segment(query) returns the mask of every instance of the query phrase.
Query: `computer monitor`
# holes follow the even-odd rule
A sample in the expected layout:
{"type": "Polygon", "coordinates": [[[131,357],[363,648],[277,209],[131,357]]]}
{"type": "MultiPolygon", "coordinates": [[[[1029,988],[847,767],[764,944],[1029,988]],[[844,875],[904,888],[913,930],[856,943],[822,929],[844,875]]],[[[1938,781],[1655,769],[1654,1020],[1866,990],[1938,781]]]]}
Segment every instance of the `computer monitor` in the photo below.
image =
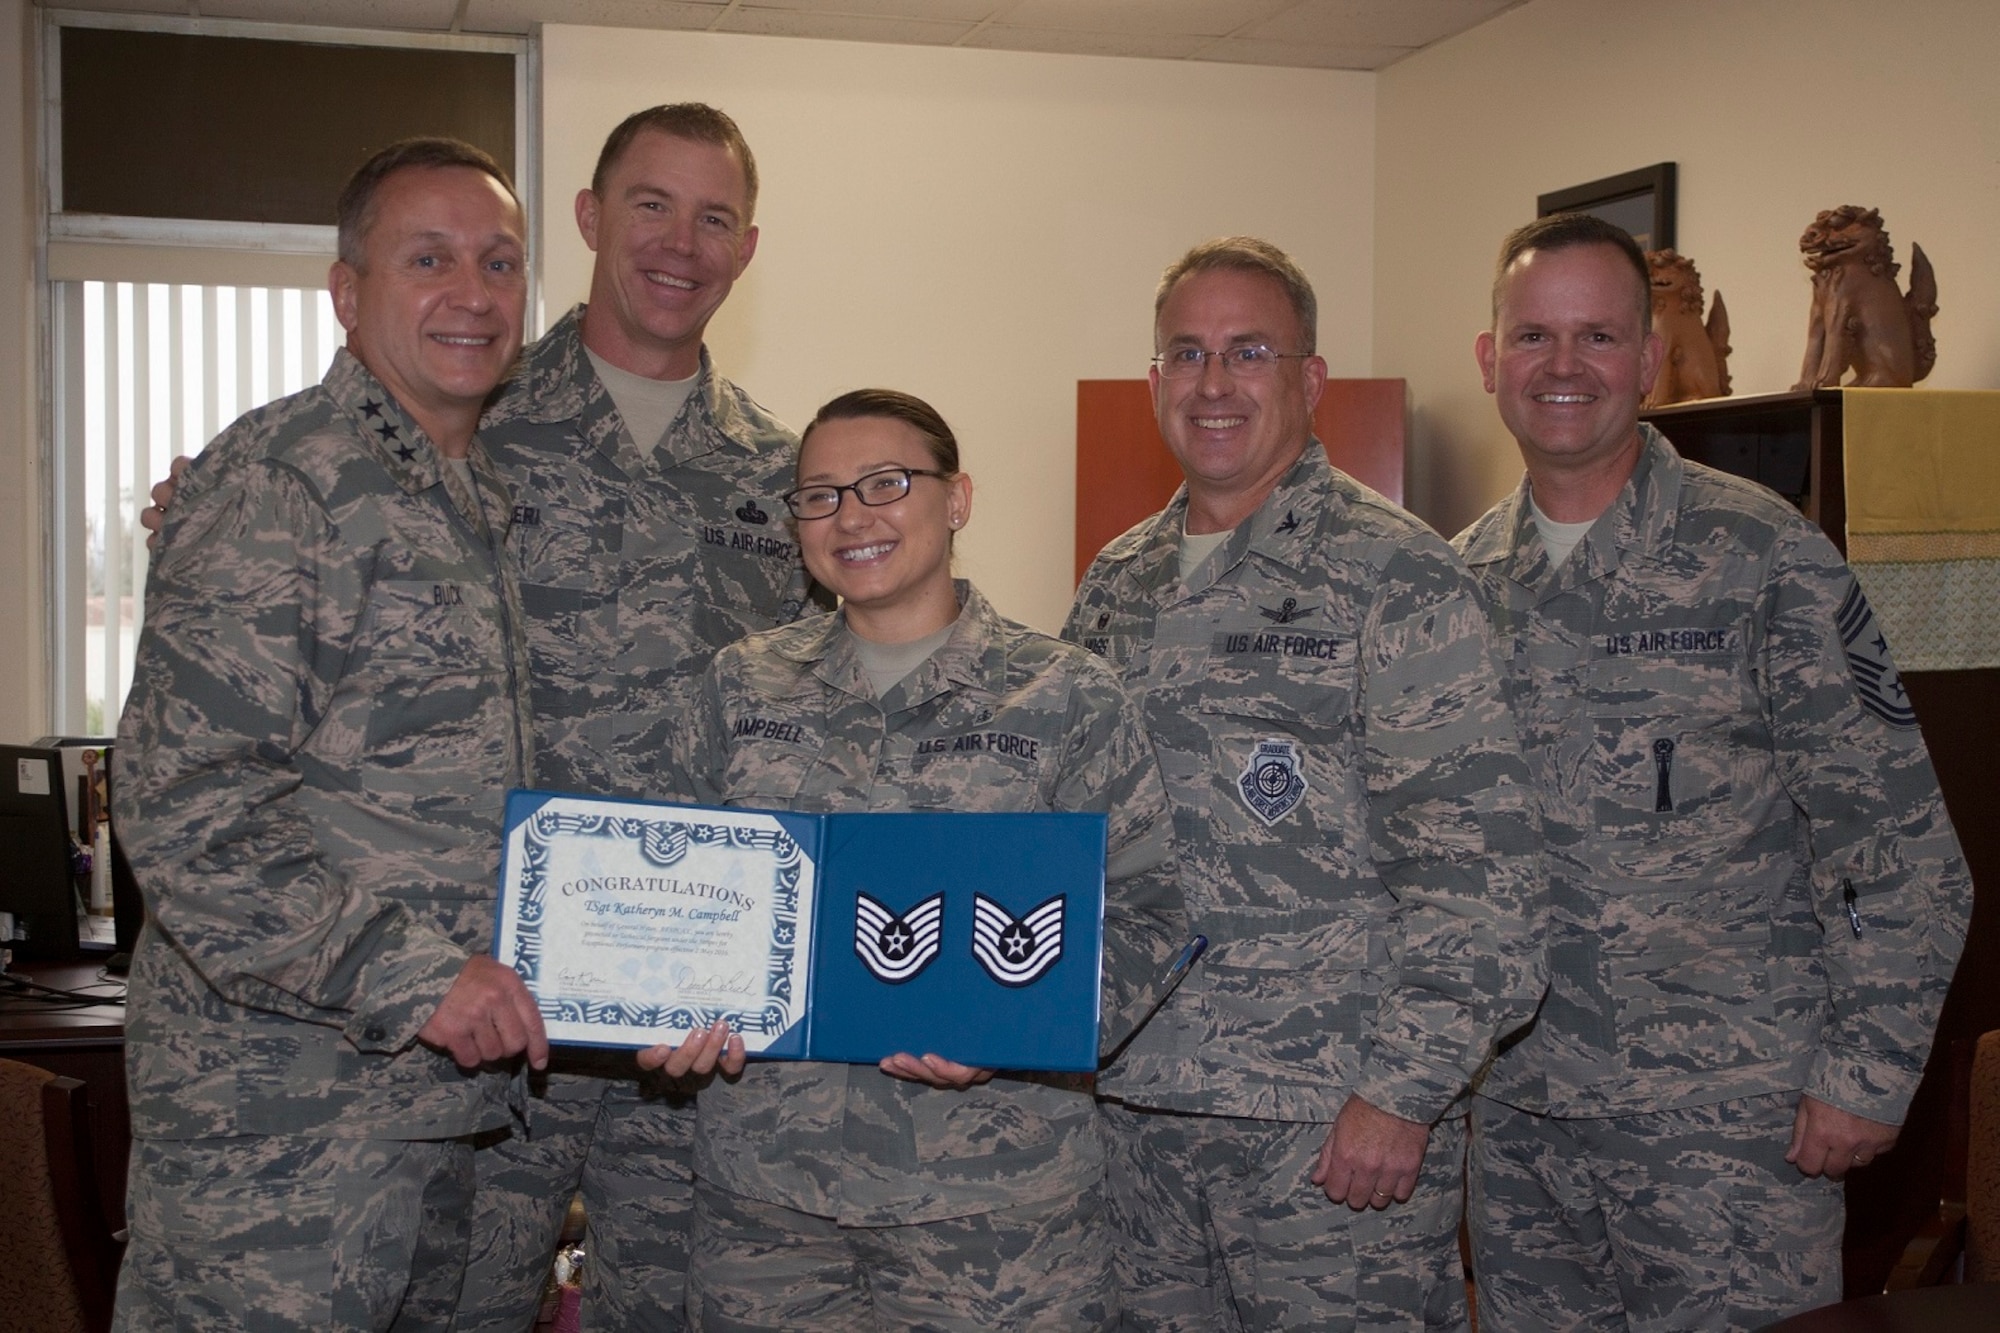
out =
{"type": "Polygon", "coordinates": [[[128,961],[144,922],[144,904],[133,872],[118,835],[116,818],[111,821],[112,876],[115,930],[115,953],[128,961]]]}
{"type": "MultiPolygon", "coordinates": [[[[109,832],[109,871],[113,916],[110,935],[80,929],[79,954],[112,954],[129,956],[143,924],[144,906],[120,839],[116,817],[107,820],[109,832]]],[[[69,803],[66,813],[72,832],[82,838],[78,807],[79,793],[84,786],[97,784],[101,796],[108,802],[110,791],[110,762],[114,743],[111,737],[66,736],[45,736],[34,742],[34,748],[60,751],[63,757],[63,792],[69,803]]],[[[80,884],[79,898],[88,891],[80,884]]]]}
{"type": "Polygon", "coordinates": [[[68,960],[79,953],[78,908],[61,751],[54,748],[0,745],[0,913],[10,914],[13,925],[12,939],[0,940],[0,946],[23,958],[68,960]]]}

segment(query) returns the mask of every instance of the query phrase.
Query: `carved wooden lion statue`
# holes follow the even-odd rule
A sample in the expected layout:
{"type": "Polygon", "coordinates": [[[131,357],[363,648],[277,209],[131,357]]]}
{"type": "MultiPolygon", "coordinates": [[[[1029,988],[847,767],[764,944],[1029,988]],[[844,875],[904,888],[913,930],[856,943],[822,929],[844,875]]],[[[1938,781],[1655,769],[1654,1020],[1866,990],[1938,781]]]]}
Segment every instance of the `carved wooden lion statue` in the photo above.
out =
{"type": "Polygon", "coordinates": [[[1937,311],[1935,275],[1920,246],[1911,245],[1911,283],[1906,296],[1895,282],[1899,268],[1878,210],[1850,205],[1819,213],[1798,243],[1814,284],[1807,345],[1798,389],[1837,386],[1850,365],[1855,370],[1854,386],[1906,388],[1929,375],[1935,361],[1935,343],[1929,324],[1937,311]]]}
{"type": "Polygon", "coordinates": [[[1700,276],[1693,262],[1669,249],[1648,252],[1653,330],[1663,341],[1662,365],[1643,406],[1658,407],[1678,402],[1727,396],[1732,389],[1726,361],[1730,352],[1728,314],[1720,291],[1715,293],[1706,323],[1702,320],[1703,292],[1700,276]]]}

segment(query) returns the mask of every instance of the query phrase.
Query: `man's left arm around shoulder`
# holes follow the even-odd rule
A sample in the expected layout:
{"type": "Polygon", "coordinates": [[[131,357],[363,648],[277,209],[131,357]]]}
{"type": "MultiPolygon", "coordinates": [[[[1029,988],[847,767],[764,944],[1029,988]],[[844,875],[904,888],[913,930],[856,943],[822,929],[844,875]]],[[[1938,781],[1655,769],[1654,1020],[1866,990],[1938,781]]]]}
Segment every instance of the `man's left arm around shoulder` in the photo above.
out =
{"type": "Polygon", "coordinates": [[[1542,948],[1547,899],[1537,809],[1487,619],[1464,569],[1442,541],[1419,535],[1404,542],[1388,564],[1364,625],[1359,649],[1363,756],[1373,860],[1395,904],[1388,921],[1393,974],[1382,991],[1365,1060],[1349,1100],[1338,1115],[1315,1177],[1331,1197],[1361,1208],[1409,1196],[1430,1125],[1461,1095],[1497,1040],[1529,1020],[1546,984],[1542,948]]]}
{"type": "Polygon", "coordinates": [[[1837,1178],[1891,1147],[1927,1058],[1940,1008],[1963,943],[1970,906],[1970,880],[1920,732],[1880,628],[1857,582],[1834,548],[1816,531],[1801,529],[1781,535],[1762,600],[1765,632],[1760,661],[1778,770],[1788,794],[1810,823],[1810,888],[1830,1006],[1799,1109],[1788,1158],[1804,1172],[1837,1178]]]}

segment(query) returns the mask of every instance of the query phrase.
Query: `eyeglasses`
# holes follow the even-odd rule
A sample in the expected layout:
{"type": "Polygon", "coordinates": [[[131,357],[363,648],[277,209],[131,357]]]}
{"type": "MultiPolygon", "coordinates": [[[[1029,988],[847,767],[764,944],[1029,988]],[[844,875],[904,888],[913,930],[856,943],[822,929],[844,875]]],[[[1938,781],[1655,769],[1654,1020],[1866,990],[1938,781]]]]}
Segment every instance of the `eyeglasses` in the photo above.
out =
{"type": "Polygon", "coordinates": [[[920,476],[944,479],[951,474],[933,470],[901,468],[890,468],[866,474],[850,485],[815,485],[798,488],[780,497],[794,517],[801,520],[814,520],[832,517],[839,510],[843,492],[852,492],[861,504],[872,507],[886,506],[904,498],[910,491],[913,478],[920,476]]]}
{"type": "Polygon", "coordinates": [[[1241,377],[1258,377],[1270,374],[1281,360],[1309,358],[1313,353],[1282,353],[1262,344],[1246,344],[1210,352],[1194,346],[1175,347],[1150,359],[1164,378],[1177,379],[1194,377],[1201,374],[1206,363],[1213,358],[1229,375],[1241,377]]]}

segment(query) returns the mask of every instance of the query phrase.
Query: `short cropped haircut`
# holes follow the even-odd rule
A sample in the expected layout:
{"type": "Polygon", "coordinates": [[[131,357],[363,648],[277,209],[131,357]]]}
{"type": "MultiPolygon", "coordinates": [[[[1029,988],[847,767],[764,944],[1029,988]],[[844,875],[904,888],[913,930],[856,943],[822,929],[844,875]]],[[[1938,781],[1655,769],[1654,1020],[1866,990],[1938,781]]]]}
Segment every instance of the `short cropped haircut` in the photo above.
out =
{"type": "Polygon", "coordinates": [[[591,189],[602,200],[606,180],[638,133],[649,130],[694,142],[723,147],[735,155],[743,171],[746,189],[744,227],[753,221],[760,183],[754,157],[736,122],[724,112],[704,103],[688,102],[656,106],[633,113],[612,130],[602,148],[592,176],[591,189]]]}
{"type": "Polygon", "coordinates": [[[950,477],[959,472],[960,456],[958,443],[950,427],[932,406],[913,395],[891,389],[863,388],[842,394],[822,405],[801,435],[800,457],[814,429],[827,422],[844,420],[887,419],[910,425],[922,436],[936,469],[950,477]]]}
{"type": "Polygon", "coordinates": [[[1250,236],[1232,236],[1214,239],[1197,245],[1164,271],[1156,291],[1155,310],[1156,323],[1175,285],[1191,274],[1214,271],[1235,271],[1266,275],[1281,285],[1301,327],[1302,345],[1293,351],[1316,353],[1317,303],[1313,288],[1301,268],[1286,252],[1266,241],[1250,236]]]}
{"type": "Polygon", "coordinates": [[[1552,252],[1595,245],[1612,245],[1627,260],[1636,275],[1638,308],[1642,328],[1651,328],[1651,275],[1645,255],[1628,231],[1600,218],[1584,213],[1555,213],[1516,229],[1504,239],[1495,271],[1492,293],[1492,316],[1496,328],[1501,287],[1511,265],[1528,252],[1552,252]]]}
{"type": "Polygon", "coordinates": [[[377,152],[353,173],[343,188],[336,204],[337,258],[358,270],[362,265],[362,245],[373,220],[375,198],[383,180],[404,169],[465,167],[480,171],[495,179],[519,210],[520,200],[508,175],[490,155],[474,145],[449,137],[418,137],[401,140],[377,152]]]}

